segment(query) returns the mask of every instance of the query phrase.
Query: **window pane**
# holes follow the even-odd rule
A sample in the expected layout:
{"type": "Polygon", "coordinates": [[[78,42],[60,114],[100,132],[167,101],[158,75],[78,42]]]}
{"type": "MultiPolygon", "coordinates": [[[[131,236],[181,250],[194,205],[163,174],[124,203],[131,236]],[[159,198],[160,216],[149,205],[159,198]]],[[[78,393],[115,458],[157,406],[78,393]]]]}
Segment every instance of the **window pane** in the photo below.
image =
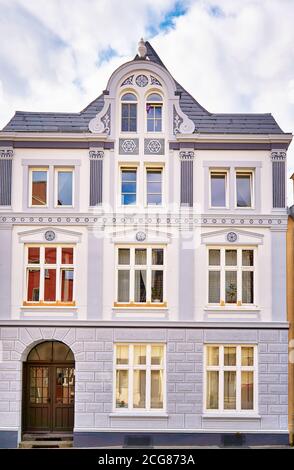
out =
{"type": "Polygon", "coordinates": [[[54,269],[45,269],[44,274],[44,301],[55,301],[56,299],[56,270],[54,269]]]}
{"type": "Polygon", "coordinates": [[[163,408],[163,371],[159,370],[159,371],[152,370],[151,373],[151,408],[154,409],[154,408],[159,409],[163,408]]]}
{"type": "Polygon", "coordinates": [[[135,273],[135,302],[146,302],[146,270],[136,270],[135,273]]]}
{"type": "Polygon", "coordinates": [[[218,366],[219,364],[219,347],[215,346],[211,346],[207,347],[207,365],[212,366],[218,366]]]}
{"type": "Polygon", "coordinates": [[[225,262],[226,266],[236,266],[237,264],[237,250],[225,250],[225,262]]]}
{"type": "Polygon", "coordinates": [[[130,104],[129,107],[130,113],[129,111],[130,118],[134,119],[133,120],[133,122],[136,122],[137,109],[137,105],[135,104],[130,104]]]}
{"type": "Polygon", "coordinates": [[[55,247],[49,248],[46,247],[45,250],[45,263],[48,264],[56,264],[56,249],[55,247]]]}
{"type": "Polygon", "coordinates": [[[224,350],[224,365],[227,366],[232,366],[236,365],[236,348],[234,347],[225,347],[224,350]]]}
{"type": "Polygon", "coordinates": [[[160,170],[147,170],[147,182],[157,182],[161,183],[161,179],[162,171],[160,170]]]}
{"type": "Polygon", "coordinates": [[[218,409],[219,391],[219,372],[217,371],[208,371],[207,374],[207,384],[206,401],[206,405],[207,409],[218,409]]]}
{"type": "Polygon", "coordinates": [[[129,265],[130,263],[130,249],[126,249],[120,248],[118,251],[118,263],[121,265],[129,265]]]}
{"type": "Polygon", "coordinates": [[[236,180],[237,192],[237,207],[251,207],[251,175],[249,174],[237,174],[236,180]]]}
{"type": "Polygon", "coordinates": [[[136,182],[123,182],[122,185],[122,192],[125,194],[135,194],[136,192],[136,182]]]}
{"type": "Polygon", "coordinates": [[[147,99],[148,101],[149,102],[162,101],[162,97],[157,93],[153,93],[149,95],[147,99]]]}
{"type": "Polygon", "coordinates": [[[136,170],[122,170],[122,181],[125,182],[136,182],[136,170]]]}
{"type": "Polygon", "coordinates": [[[134,408],[145,408],[146,406],[146,371],[144,370],[135,370],[134,373],[134,379],[133,400],[133,404],[134,408]]]}
{"type": "Polygon", "coordinates": [[[220,271],[209,271],[209,300],[208,298],[209,303],[219,303],[220,301],[220,271]]]}
{"type": "Polygon", "coordinates": [[[163,271],[152,271],[152,275],[151,296],[151,301],[157,303],[163,302],[163,271]]]}
{"type": "Polygon", "coordinates": [[[116,373],[116,407],[119,408],[127,408],[128,406],[128,371],[126,370],[117,370],[116,373]]]}
{"type": "Polygon", "coordinates": [[[245,266],[253,266],[254,264],[254,251],[252,250],[242,250],[242,265],[245,266]]]}
{"type": "Polygon", "coordinates": [[[129,286],[130,272],[127,270],[119,270],[118,273],[118,302],[129,302],[129,286]]]}
{"type": "Polygon", "coordinates": [[[28,281],[27,296],[27,300],[30,301],[40,301],[39,296],[40,276],[40,270],[35,270],[29,269],[28,272],[28,281]]]}
{"type": "Polygon", "coordinates": [[[162,195],[160,194],[148,194],[147,197],[147,204],[150,205],[161,205],[162,203],[162,195]]]}
{"type": "Polygon", "coordinates": [[[159,249],[152,249],[152,265],[163,265],[164,261],[164,250],[161,248],[157,248],[159,249]]]}
{"type": "Polygon", "coordinates": [[[235,271],[226,271],[225,276],[225,290],[226,300],[225,298],[226,303],[236,303],[237,301],[237,272],[235,271]]]}
{"type": "Polygon", "coordinates": [[[247,409],[245,410],[253,409],[254,401],[254,385],[253,383],[254,379],[253,372],[249,371],[246,371],[241,373],[241,409],[247,409]]]}
{"type": "Polygon", "coordinates": [[[129,129],[127,129],[131,132],[136,132],[137,130],[137,123],[135,118],[130,118],[129,121],[129,129]]]}
{"type": "Polygon", "coordinates": [[[254,301],[254,296],[253,279],[253,275],[254,275],[253,271],[243,271],[242,274],[242,302],[245,303],[252,304],[254,301]]]}
{"type": "Polygon", "coordinates": [[[72,205],[72,184],[73,174],[72,172],[64,171],[58,171],[58,206],[67,205],[72,205]]]}
{"type": "Polygon", "coordinates": [[[124,365],[128,364],[129,351],[129,347],[126,345],[118,345],[116,348],[116,363],[119,364],[124,364],[124,365]]]}
{"type": "Polygon", "coordinates": [[[162,121],[160,119],[156,119],[155,122],[154,131],[157,132],[161,132],[162,128],[162,121]]]}
{"type": "Polygon", "coordinates": [[[32,200],[31,202],[33,206],[37,205],[46,205],[47,203],[47,171],[32,171],[32,200]]]}
{"type": "Polygon", "coordinates": [[[123,205],[135,205],[136,203],[136,194],[122,194],[122,198],[121,203],[123,205]]]}
{"type": "Polygon", "coordinates": [[[122,200],[121,201],[122,205],[128,205],[135,204],[136,202],[136,170],[122,170],[122,177],[121,196],[122,200]]]}
{"type": "Polygon", "coordinates": [[[163,364],[163,347],[161,346],[152,346],[151,351],[151,365],[158,365],[162,366],[163,364]]]}
{"type": "Polygon", "coordinates": [[[122,97],[122,101],[137,101],[136,95],[132,93],[125,93],[122,97]]]}
{"type": "Polygon", "coordinates": [[[214,173],[216,174],[211,174],[211,206],[214,207],[225,207],[226,205],[226,175],[224,174],[220,174],[214,173]]]}
{"type": "Polygon", "coordinates": [[[224,374],[224,409],[236,409],[236,372],[234,371],[225,371],[224,374]]]}
{"type": "Polygon", "coordinates": [[[241,350],[241,354],[242,358],[241,361],[242,366],[253,366],[254,364],[254,348],[252,347],[242,347],[241,350]]]}
{"type": "Polygon", "coordinates": [[[147,121],[147,131],[149,132],[153,132],[154,130],[154,121],[149,119],[147,121]]]}
{"type": "Polygon", "coordinates": [[[73,264],[73,248],[71,247],[67,247],[69,248],[62,248],[62,264],[73,264]]]}
{"type": "Polygon", "coordinates": [[[38,247],[32,247],[28,248],[28,263],[31,264],[39,264],[40,262],[40,248],[38,247]]]}
{"type": "Polygon", "coordinates": [[[142,365],[146,364],[146,346],[142,345],[135,345],[134,348],[134,364],[137,365],[142,365]]]}
{"type": "Polygon", "coordinates": [[[64,302],[71,302],[73,299],[73,291],[74,275],[74,271],[72,270],[62,269],[61,272],[61,301],[64,302]]]}
{"type": "Polygon", "coordinates": [[[212,266],[219,266],[220,264],[220,250],[215,250],[211,249],[213,250],[209,250],[209,265],[212,266]]]}
{"type": "Polygon", "coordinates": [[[145,249],[135,249],[135,264],[138,265],[146,265],[147,261],[147,250],[145,249]]]}

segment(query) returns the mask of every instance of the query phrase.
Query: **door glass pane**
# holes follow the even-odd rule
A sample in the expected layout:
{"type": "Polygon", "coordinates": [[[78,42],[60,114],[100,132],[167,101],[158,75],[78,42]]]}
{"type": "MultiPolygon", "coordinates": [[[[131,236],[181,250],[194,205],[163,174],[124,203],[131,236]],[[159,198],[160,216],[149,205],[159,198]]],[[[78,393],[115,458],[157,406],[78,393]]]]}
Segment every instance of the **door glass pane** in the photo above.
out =
{"type": "Polygon", "coordinates": [[[251,207],[251,175],[249,174],[237,174],[236,178],[237,194],[237,207],[251,207]]]}
{"type": "Polygon", "coordinates": [[[237,250],[225,250],[225,262],[226,266],[236,266],[237,264],[237,250]]]}
{"type": "Polygon", "coordinates": [[[30,403],[39,404],[45,404],[48,402],[49,394],[48,370],[47,367],[30,367],[30,403]]]}
{"type": "Polygon", "coordinates": [[[74,368],[68,367],[63,367],[65,368],[58,367],[56,370],[55,396],[56,404],[68,405],[74,403],[74,368]]]}
{"type": "Polygon", "coordinates": [[[209,271],[209,303],[219,303],[220,301],[220,271],[209,271]]]}
{"type": "Polygon", "coordinates": [[[56,299],[56,270],[54,269],[45,269],[44,274],[44,301],[48,301],[48,302],[57,300],[56,299]]]}
{"type": "Polygon", "coordinates": [[[214,207],[225,207],[226,205],[226,176],[227,175],[223,174],[213,173],[215,174],[211,174],[211,206],[214,207]]]}
{"type": "Polygon", "coordinates": [[[226,271],[225,276],[225,287],[226,303],[236,303],[237,301],[237,272],[235,271],[226,271]]]}
{"type": "Polygon", "coordinates": [[[236,372],[234,371],[225,371],[224,374],[224,409],[236,409],[236,372]]]}
{"type": "Polygon", "coordinates": [[[242,265],[245,266],[253,266],[254,264],[254,251],[252,250],[242,250],[242,265]]]}
{"type": "Polygon", "coordinates": [[[40,262],[40,248],[38,247],[29,247],[28,250],[28,263],[31,264],[39,264],[40,262]]]}
{"type": "Polygon", "coordinates": [[[67,248],[62,248],[62,264],[73,264],[73,248],[71,247],[65,247],[67,248]]]}
{"type": "Polygon", "coordinates": [[[53,361],[60,362],[74,362],[74,357],[72,352],[68,346],[63,343],[54,340],[53,345],[53,361]]]}
{"type": "Polygon", "coordinates": [[[151,373],[151,408],[154,409],[162,409],[163,407],[163,371],[161,370],[152,370],[151,373]]]}
{"type": "Polygon", "coordinates": [[[128,406],[128,371],[126,370],[117,370],[116,373],[116,407],[119,408],[127,408],[128,406]]]}
{"type": "Polygon", "coordinates": [[[57,203],[59,207],[64,205],[71,206],[73,201],[72,200],[72,187],[73,173],[68,171],[58,171],[58,199],[57,203]]]}
{"type": "Polygon", "coordinates": [[[157,248],[159,249],[152,249],[152,265],[163,265],[164,263],[164,250],[161,248],[157,248]]]}
{"type": "Polygon", "coordinates": [[[153,269],[152,274],[151,297],[151,301],[156,303],[160,303],[163,302],[163,271],[154,271],[153,269]]]}
{"type": "Polygon", "coordinates": [[[40,270],[30,269],[28,269],[28,275],[27,300],[30,301],[34,301],[36,302],[40,300],[39,297],[40,276],[40,270]]]}
{"type": "Polygon", "coordinates": [[[129,302],[129,290],[130,272],[127,270],[119,270],[118,273],[118,302],[129,302]]]}
{"type": "Polygon", "coordinates": [[[147,255],[147,250],[145,249],[135,249],[135,264],[138,265],[146,265],[147,263],[147,258],[146,253],[147,255]]]}
{"type": "Polygon", "coordinates": [[[219,266],[220,264],[220,250],[216,250],[213,249],[209,250],[209,265],[212,266],[219,266]]]}
{"type": "Polygon", "coordinates": [[[146,302],[146,270],[136,270],[135,273],[135,294],[134,299],[135,297],[135,302],[139,303],[146,302]]]}
{"type": "Polygon", "coordinates": [[[118,251],[118,263],[121,265],[129,265],[130,263],[130,250],[128,249],[124,249],[120,248],[118,251]]]}
{"type": "Polygon", "coordinates": [[[241,409],[252,410],[254,405],[254,395],[253,372],[251,371],[241,372],[241,409]]]}
{"type": "Polygon", "coordinates": [[[46,205],[47,203],[47,171],[43,171],[42,170],[38,171],[32,171],[32,200],[31,202],[32,206],[39,206],[46,205]]]}
{"type": "Polygon", "coordinates": [[[137,345],[139,346],[134,346],[134,364],[137,365],[145,365],[146,363],[146,346],[142,345],[137,345]]]}
{"type": "Polygon", "coordinates": [[[134,408],[145,408],[146,406],[146,371],[144,370],[134,370],[134,375],[133,404],[134,408]]]}
{"type": "Polygon", "coordinates": [[[254,301],[253,277],[253,271],[243,271],[242,274],[242,302],[245,303],[252,304],[254,301]]]}
{"type": "Polygon", "coordinates": [[[207,374],[207,384],[206,401],[206,405],[207,409],[218,409],[219,385],[219,372],[217,371],[208,371],[207,374]]]}
{"type": "Polygon", "coordinates": [[[61,272],[61,301],[64,302],[72,302],[73,300],[73,293],[74,275],[74,271],[69,269],[62,269],[61,272]]]}
{"type": "Polygon", "coordinates": [[[163,364],[163,346],[159,346],[161,345],[157,346],[152,346],[151,351],[151,365],[157,365],[162,366],[163,364]]]}
{"type": "Polygon", "coordinates": [[[236,365],[236,348],[234,347],[225,347],[224,350],[224,365],[227,366],[232,366],[236,365]]]}
{"type": "Polygon", "coordinates": [[[242,347],[241,350],[241,360],[242,366],[253,366],[254,364],[254,348],[252,347],[242,347]]]}
{"type": "Polygon", "coordinates": [[[211,346],[207,347],[207,365],[212,366],[218,366],[219,364],[219,347],[215,346],[211,346]]]}
{"type": "Polygon", "coordinates": [[[127,365],[128,363],[129,351],[129,347],[124,345],[118,345],[116,349],[116,364],[122,364],[127,365]]]}
{"type": "Polygon", "coordinates": [[[56,248],[52,247],[46,247],[45,250],[45,263],[48,264],[56,264],[56,248]]]}
{"type": "Polygon", "coordinates": [[[37,359],[41,361],[46,361],[51,362],[52,360],[52,341],[47,342],[47,341],[37,345],[28,356],[28,360],[32,360],[36,357],[32,354],[35,349],[37,355],[37,359]]]}

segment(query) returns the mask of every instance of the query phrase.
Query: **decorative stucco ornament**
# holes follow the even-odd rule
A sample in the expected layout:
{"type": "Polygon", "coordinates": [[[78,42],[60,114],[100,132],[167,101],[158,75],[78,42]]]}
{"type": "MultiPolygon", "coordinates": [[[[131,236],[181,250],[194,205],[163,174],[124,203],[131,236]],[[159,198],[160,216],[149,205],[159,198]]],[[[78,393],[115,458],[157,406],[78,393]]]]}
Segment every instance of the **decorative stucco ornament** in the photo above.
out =
{"type": "Polygon", "coordinates": [[[55,240],[56,236],[54,231],[50,230],[47,230],[45,233],[44,238],[45,236],[46,241],[51,241],[55,240]]]}
{"type": "Polygon", "coordinates": [[[236,239],[238,238],[236,233],[234,232],[229,232],[227,235],[227,241],[232,243],[238,240],[236,239]]]}
{"type": "Polygon", "coordinates": [[[89,129],[92,133],[109,135],[111,131],[111,105],[109,104],[106,110],[105,108],[105,104],[102,110],[89,122],[89,129]]]}
{"type": "Polygon", "coordinates": [[[145,241],[146,237],[146,233],[142,231],[140,231],[136,233],[136,240],[139,241],[145,241]]]}
{"type": "Polygon", "coordinates": [[[138,44],[138,56],[142,59],[146,58],[147,50],[144,39],[142,38],[141,38],[138,44]]]}

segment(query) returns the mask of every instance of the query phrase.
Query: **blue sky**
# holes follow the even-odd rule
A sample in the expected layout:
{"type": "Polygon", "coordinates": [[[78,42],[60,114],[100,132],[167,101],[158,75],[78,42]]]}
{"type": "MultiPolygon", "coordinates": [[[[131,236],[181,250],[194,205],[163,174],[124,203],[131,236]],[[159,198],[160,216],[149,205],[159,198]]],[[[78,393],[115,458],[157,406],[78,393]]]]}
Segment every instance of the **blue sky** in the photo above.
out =
{"type": "MultiPolygon", "coordinates": [[[[0,0],[0,25],[2,41],[0,47],[0,129],[9,120],[16,110],[53,111],[80,111],[105,88],[108,78],[114,69],[135,55],[138,41],[142,36],[149,40],[173,75],[204,107],[213,112],[272,112],[284,131],[294,130],[294,34],[293,30],[294,0],[90,0],[0,0]]],[[[290,161],[289,173],[294,171],[294,152],[291,148],[289,152],[290,161]]]]}

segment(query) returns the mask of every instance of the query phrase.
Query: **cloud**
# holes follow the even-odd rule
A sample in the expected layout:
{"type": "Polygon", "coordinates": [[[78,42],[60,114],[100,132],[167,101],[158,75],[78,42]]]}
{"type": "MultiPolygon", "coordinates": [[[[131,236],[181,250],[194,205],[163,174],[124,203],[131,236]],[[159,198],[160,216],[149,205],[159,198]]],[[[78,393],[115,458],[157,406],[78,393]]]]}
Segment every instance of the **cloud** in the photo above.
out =
{"type": "MultiPolygon", "coordinates": [[[[114,69],[134,56],[138,39],[143,36],[149,39],[173,75],[204,107],[213,112],[272,112],[284,131],[292,131],[294,120],[294,65],[293,30],[294,0],[155,0],[18,0],[0,0],[1,15],[0,19],[1,37],[8,39],[0,43],[0,128],[10,119],[16,109],[47,111],[79,111],[101,93],[114,69]]],[[[289,149],[289,173],[294,172],[294,150],[289,149]]]]}

